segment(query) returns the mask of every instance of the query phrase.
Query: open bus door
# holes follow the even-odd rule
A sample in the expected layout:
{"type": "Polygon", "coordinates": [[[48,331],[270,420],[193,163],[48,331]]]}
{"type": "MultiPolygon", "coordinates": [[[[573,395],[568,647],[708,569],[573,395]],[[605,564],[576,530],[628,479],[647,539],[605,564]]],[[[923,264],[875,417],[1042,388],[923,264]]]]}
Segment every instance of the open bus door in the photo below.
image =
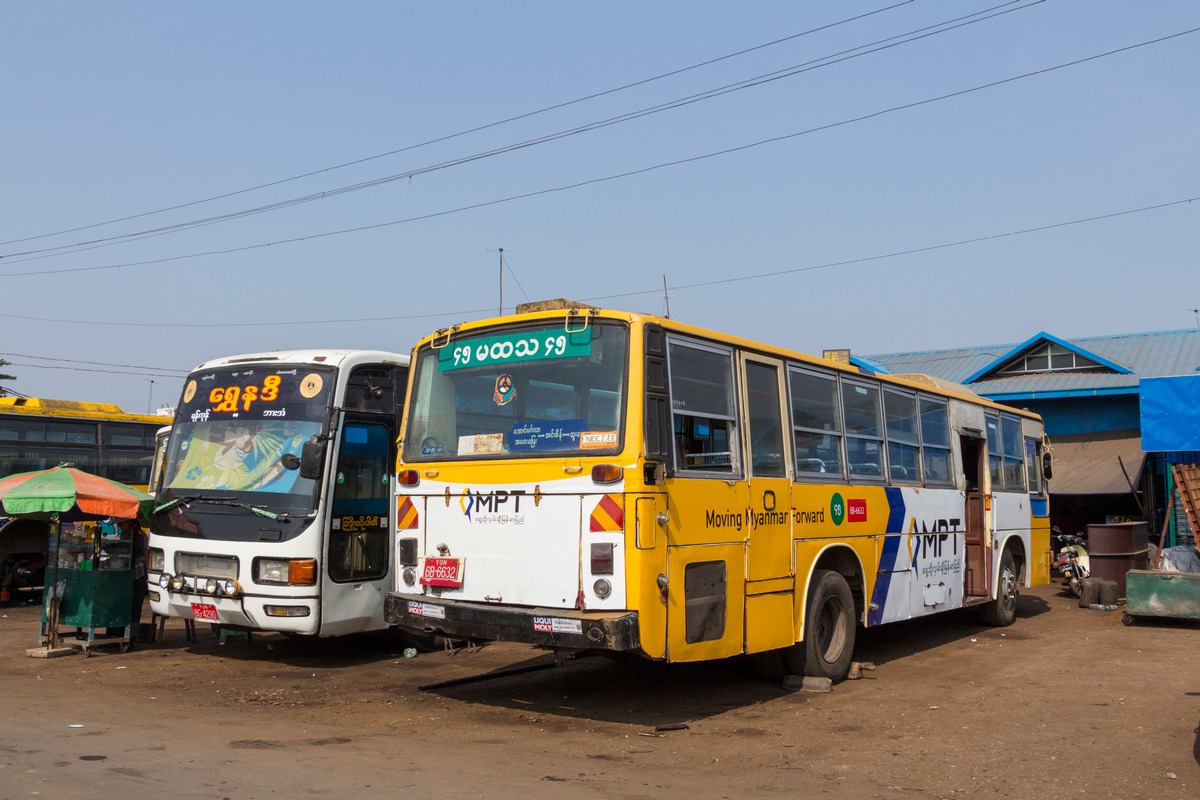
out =
{"type": "Polygon", "coordinates": [[[987,452],[986,441],[981,432],[964,432],[960,434],[965,496],[965,535],[966,563],[964,592],[967,597],[990,596],[989,582],[990,574],[990,550],[987,546],[988,537],[984,479],[987,468],[987,452]]]}

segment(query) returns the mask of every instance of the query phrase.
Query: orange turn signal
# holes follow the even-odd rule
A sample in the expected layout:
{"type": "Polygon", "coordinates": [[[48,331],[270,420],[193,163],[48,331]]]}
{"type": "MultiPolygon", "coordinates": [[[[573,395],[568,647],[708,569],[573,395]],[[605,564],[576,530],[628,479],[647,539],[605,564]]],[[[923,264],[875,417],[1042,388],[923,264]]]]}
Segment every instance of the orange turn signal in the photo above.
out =
{"type": "Polygon", "coordinates": [[[591,471],[591,475],[593,482],[603,484],[609,484],[619,482],[623,476],[623,468],[615,465],[607,464],[597,464],[592,467],[591,471]]]}
{"type": "Polygon", "coordinates": [[[312,559],[304,559],[302,560],[291,560],[289,563],[289,584],[302,585],[312,585],[316,583],[316,561],[312,559]]]}

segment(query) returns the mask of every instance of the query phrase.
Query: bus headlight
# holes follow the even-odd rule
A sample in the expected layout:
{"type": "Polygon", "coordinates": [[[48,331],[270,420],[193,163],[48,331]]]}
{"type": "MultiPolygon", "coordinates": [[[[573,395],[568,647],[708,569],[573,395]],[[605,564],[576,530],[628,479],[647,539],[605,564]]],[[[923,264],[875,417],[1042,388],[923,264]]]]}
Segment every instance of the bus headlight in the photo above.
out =
{"type": "Polygon", "coordinates": [[[241,587],[238,581],[231,578],[224,581],[223,590],[226,595],[232,598],[237,597],[241,592],[241,587]]]}
{"type": "Polygon", "coordinates": [[[214,595],[218,593],[219,589],[219,582],[214,578],[207,578],[205,582],[204,590],[206,593],[214,595]]]}
{"type": "Polygon", "coordinates": [[[177,574],[169,578],[169,587],[172,592],[182,592],[187,586],[184,576],[177,574]]]}
{"type": "Polygon", "coordinates": [[[256,582],[268,584],[289,585],[314,585],[316,581],[316,561],[312,559],[291,559],[259,558],[254,561],[254,578],[256,582]]]}
{"type": "Polygon", "coordinates": [[[158,581],[160,588],[167,589],[169,588],[172,577],[169,573],[164,572],[160,574],[158,581]]]}
{"type": "Polygon", "coordinates": [[[163,571],[165,563],[164,550],[160,548],[150,548],[147,553],[147,565],[148,571],[155,572],[159,572],[163,571]]]}

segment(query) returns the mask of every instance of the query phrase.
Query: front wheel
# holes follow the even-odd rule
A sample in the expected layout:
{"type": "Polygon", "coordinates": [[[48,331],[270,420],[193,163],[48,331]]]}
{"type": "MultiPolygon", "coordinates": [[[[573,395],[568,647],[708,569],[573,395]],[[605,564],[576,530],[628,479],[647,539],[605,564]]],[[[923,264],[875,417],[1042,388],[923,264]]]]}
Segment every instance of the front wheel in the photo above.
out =
{"type": "Polygon", "coordinates": [[[848,673],[854,649],[856,630],[854,599],[846,579],[839,573],[827,570],[816,570],[813,575],[808,594],[805,613],[805,633],[803,641],[783,650],[785,662],[792,674],[827,678],[835,682],[842,680],[848,673]]]}
{"type": "Polygon", "coordinates": [[[1018,593],[1016,568],[1012,553],[1006,549],[1001,558],[995,599],[981,607],[982,619],[986,624],[999,627],[1010,626],[1016,619],[1016,602],[1018,593]]]}

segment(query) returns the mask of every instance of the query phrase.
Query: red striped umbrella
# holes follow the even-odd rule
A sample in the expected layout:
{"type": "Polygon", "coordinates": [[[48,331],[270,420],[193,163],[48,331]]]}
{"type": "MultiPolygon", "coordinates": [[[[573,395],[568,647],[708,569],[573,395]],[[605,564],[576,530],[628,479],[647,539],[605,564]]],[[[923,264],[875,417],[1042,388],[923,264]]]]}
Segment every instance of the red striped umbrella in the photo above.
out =
{"type": "Polygon", "coordinates": [[[133,519],[148,517],[153,505],[153,498],[148,494],[118,482],[112,481],[68,466],[60,466],[46,470],[14,474],[0,480],[0,514],[17,517],[30,517],[46,519],[56,515],[64,519],[104,518],[111,517],[133,519]]]}

